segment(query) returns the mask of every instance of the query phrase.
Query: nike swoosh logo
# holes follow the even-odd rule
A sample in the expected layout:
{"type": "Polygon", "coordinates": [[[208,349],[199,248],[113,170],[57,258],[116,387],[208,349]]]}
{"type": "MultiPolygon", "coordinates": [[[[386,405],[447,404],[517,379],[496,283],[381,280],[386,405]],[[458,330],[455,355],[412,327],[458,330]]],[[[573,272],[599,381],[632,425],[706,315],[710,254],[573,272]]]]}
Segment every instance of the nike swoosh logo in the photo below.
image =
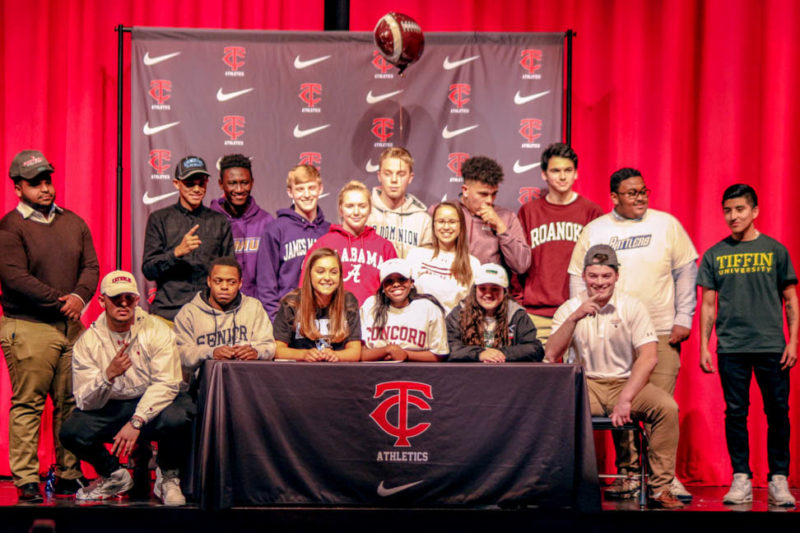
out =
{"type": "Polygon", "coordinates": [[[296,125],[294,129],[293,134],[295,138],[301,138],[310,135],[327,128],[331,125],[327,124],[322,126],[306,129],[300,129],[299,125],[296,125]]]}
{"type": "Polygon", "coordinates": [[[146,52],[143,58],[143,63],[147,66],[152,66],[180,55],[180,51],[172,53],[166,54],[160,56],[152,57],[149,56],[149,52],[146,52]]]}
{"type": "Polygon", "coordinates": [[[387,497],[393,495],[416,485],[423,482],[422,480],[406,484],[391,488],[386,488],[382,480],[377,488],[377,494],[382,497],[387,497]]]}
{"type": "Polygon", "coordinates": [[[377,172],[379,169],[379,165],[375,165],[371,162],[371,158],[366,164],[365,168],[368,173],[370,173],[377,172]]]}
{"type": "Polygon", "coordinates": [[[523,173],[528,171],[541,165],[539,161],[535,163],[526,165],[521,165],[519,160],[516,160],[514,164],[513,169],[515,173],[523,173]]]}
{"type": "Polygon", "coordinates": [[[163,125],[154,127],[150,127],[148,122],[146,122],[143,128],[143,133],[146,135],[152,135],[161,132],[174,126],[179,124],[181,122],[177,121],[163,125]]]}
{"type": "Polygon", "coordinates": [[[477,55],[471,57],[459,60],[454,61],[450,62],[449,57],[447,55],[443,62],[443,68],[446,70],[451,70],[457,68],[477,59],[481,56],[477,55]]]}
{"type": "Polygon", "coordinates": [[[549,90],[543,92],[537,93],[527,96],[521,96],[519,91],[515,94],[514,99],[515,104],[520,105],[530,102],[543,96],[547,95],[550,91],[549,90]]]}
{"type": "Polygon", "coordinates": [[[374,104],[390,98],[399,94],[403,92],[403,90],[399,90],[384,94],[380,95],[373,95],[371,89],[366,96],[366,100],[368,104],[374,104]]]}
{"type": "Polygon", "coordinates": [[[237,91],[225,94],[221,88],[217,91],[216,97],[219,102],[224,102],[235,98],[248,93],[254,90],[254,88],[250,88],[237,91]]]}
{"type": "Polygon", "coordinates": [[[442,137],[445,139],[449,139],[465,133],[478,127],[480,125],[475,125],[467,127],[451,131],[449,131],[446,125],[442,132],[442,137]]]}
{"type": "Polygon", "coordinates": [[[304,69],[311,66],[324,61],[330,58],[332,56],[328,55],[319,57],[308,60],[301,60],[299,54],[294,61],[294,69],[304,69]]]}
{"type": "Polygon", "coordinates": [[[330,195],[332,193],[324,193],[322,194],[317,198],[320,199],[324,198],[330,195]]]}
{"type": "Polygon", "coordinates": [[[179,193],[179,191],[175,191],[171,192],[160,195],[154,197],[150,197],[146,191],[144,194],[142,200],[145,205],[151,205],[155,203],[159,202],[175,195],[179,193]]]}

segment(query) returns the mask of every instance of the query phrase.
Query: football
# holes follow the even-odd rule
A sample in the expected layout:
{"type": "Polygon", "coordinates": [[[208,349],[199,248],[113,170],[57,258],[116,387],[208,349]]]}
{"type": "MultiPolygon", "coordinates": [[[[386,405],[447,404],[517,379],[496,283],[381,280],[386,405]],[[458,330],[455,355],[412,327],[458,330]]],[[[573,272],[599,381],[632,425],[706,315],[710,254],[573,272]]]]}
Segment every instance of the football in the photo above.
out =
{"type": "Polygon", "coordinates": [[[382,56],[390,63],[398,67],[401,73],[409,65],[420,59],[424,49],[424,36],[420,26],[414,19],[402,13],[390,12],[379,19],[374,30],[374,41],[382,56]]]}

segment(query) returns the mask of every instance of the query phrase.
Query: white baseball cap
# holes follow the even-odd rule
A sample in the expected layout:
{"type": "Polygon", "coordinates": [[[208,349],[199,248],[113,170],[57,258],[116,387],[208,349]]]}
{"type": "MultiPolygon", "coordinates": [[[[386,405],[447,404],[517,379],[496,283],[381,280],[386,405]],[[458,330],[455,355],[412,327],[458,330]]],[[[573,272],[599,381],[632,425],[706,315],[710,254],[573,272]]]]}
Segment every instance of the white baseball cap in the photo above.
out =
{"type": "Polygon", "coordinates": [[[405,259],[395,258],[383,262],[379,268],[380,278],[381,284],[390,274],[398,274],[406,278],[412,279],[411,266],[405,259]]]}
{"type": "Polygon", "coordinates": [[[126,293],[134,294],[140,296],[135,279],[132,274],[126,271],[118,270],[109,273],[102,279],[100,290],[102,294],[111,297],[126,293]]]}
{"type": "Polygon", "coordinates": [[[509,284],[507,274],[504,268],[497,264],[491,263],[487,263],[480,266],[480,267],[475,275],[474,282],[475,285],[490,284],[494,284],[507,289],[509,284]]]}

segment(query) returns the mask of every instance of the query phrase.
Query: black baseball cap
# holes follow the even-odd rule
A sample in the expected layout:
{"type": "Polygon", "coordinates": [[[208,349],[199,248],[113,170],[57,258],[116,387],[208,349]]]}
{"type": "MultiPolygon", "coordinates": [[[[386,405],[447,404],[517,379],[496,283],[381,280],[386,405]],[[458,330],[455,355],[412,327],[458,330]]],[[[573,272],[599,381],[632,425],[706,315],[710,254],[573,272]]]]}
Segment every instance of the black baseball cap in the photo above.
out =
{"type": "Polygon", "coordinates": [[[175,175],[175,179],[182,181],[194,175],[201,174],[208,178],[210,175],[203,159],[197,156],[190,155],[183,158],[176,168],[175,175]]]}
{"type": "Polygon", "coordinates": [[[616,270],[619,266],[618,260],[615,251],[611,246],[603,244],[599,244],[590,247],[585,256],[584,261],[584,268],[593,265],[599,265],[610,266],[616,270]]]}
{"type": "Polygon", "coordinates": [[[21,178],[27,180],[31,180],[35,178],[40,174],[45,172],[52,173],[54,168],[40,151],[36,150],[24,150],[15,155],[10,165],[9,174],[10,178],[15,179],[21,178]]]}

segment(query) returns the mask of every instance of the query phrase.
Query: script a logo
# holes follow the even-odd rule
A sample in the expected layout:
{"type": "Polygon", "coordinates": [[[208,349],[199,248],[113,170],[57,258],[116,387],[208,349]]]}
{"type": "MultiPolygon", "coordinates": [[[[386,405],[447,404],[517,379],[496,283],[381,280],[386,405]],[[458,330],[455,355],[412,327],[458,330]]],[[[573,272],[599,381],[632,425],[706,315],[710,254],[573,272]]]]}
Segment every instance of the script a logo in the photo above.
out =
{"type": "Polygon", "coordinates": [[[244,134],[245,119],[243,116],[233,115],[227,115],[229,116],[224,116],[222,130],[229,136],[230,140],[234,141],[244,134]]]}
{"type": "Polygon", "coordinates": [[[309,107],[313,107],[322,100],[319,96],[322,91],[322,85],[318,83],[302,83],[300,89],[299,98],[309,107]]]}
{"type": "Polygon", "coordinates": [[[224,52],[223,59],[224,63],[229,66],[230,69],[235,72],[242,67],[245,63],[243,60],[246,54],[246,50],[244,47],[234,46],[224,47],[223,54],[224,52]]]}
{"type": "Polygon", "coordinates": [[[321,153],[317,152],[302,152],[299,156],[299,165],[311,165],[319,168],[321,161],[321,153]]]}
{"type": "Polygon", "coordinates": [[[471,88],[470,84],[464,83],[458,83],[449,85],[449,93],[448,98],[457,108],[461,108],[470,101],[470,98],[466,98],[471,94],[471,88]]]}
{"type": "Polygon", "coordinates": [[[148,161],[151,166],[156,172],[158,174],[164,174],[165,171],[170,168],[169,163],[171,159],[171,150],[155,149],[150,151],[150,157],[148,161]]]}
{"type": "Polygon", "coordinates": [[[520,120],[520,128],[519,133],[526,139],[528,143],[532,143],[541,136],[541,133],[536,133],[541,131],[542,127],[542,122],[540,119],[532,118],[525,118],[520,120]]]}
{"type": "Polygon", "coordinates": [[[151,97],[156,101],[158,105],[163,105],[171,96],[170,94],[172,85],[170,80],[155,79],[150,82],[150,88],[148,92],[151,97]]]}
{"type": "Polygon", "coordinates": [[[373,125],[370,131],[379,139],[381,143],[386,143],[388,139],[394,135],[393,129],[394,127],[394,119],[385,117],[374,118],[372,122],[373,125]]]}
{"type": "Polygon", "coordinates": [[[379,52],[378,50],[374,50],[373,55],[372,64],[376,69],[380,70],[381,74],[386,74],[391,67],[391,66],[379,52]]]}
{"type": "Polygon", "coordinates": [[[430,385],[423,383],[407,381],[395,381],[376,384],[374,398],[379,398],[390,391],[397,391],[384,400],[371,412],[370,416],[384,432],[396,438],[394,447],[411,447],[408,439],[418,436],[427,430],[431,424],[426,422],[409,426],[409,406],[414,406],[423,411],[430,411],[431,407],[425,399],[433,399],[432,390],[430,385]],[[388,419],[389,410],[397,406],[397,424],[393,425],[388,419]],[[412,391],[419,393],[425,398],[411,394],[412,391]]]}
{"type": "Polygon", "coordinates": [[[461,167],[464,161],[470,157],[468,153],[460,152],[450,153],[448,157],[448,161],[447,166],[456,176],[461,176],[461,167]]]}
{"type": "Polygon", "coordinates": [[[542,50],[536,49],[526,49],[521,51],[521,56],[520,65],[526,70],[528,74],[534,74],[541,68],[542,50]]]}

